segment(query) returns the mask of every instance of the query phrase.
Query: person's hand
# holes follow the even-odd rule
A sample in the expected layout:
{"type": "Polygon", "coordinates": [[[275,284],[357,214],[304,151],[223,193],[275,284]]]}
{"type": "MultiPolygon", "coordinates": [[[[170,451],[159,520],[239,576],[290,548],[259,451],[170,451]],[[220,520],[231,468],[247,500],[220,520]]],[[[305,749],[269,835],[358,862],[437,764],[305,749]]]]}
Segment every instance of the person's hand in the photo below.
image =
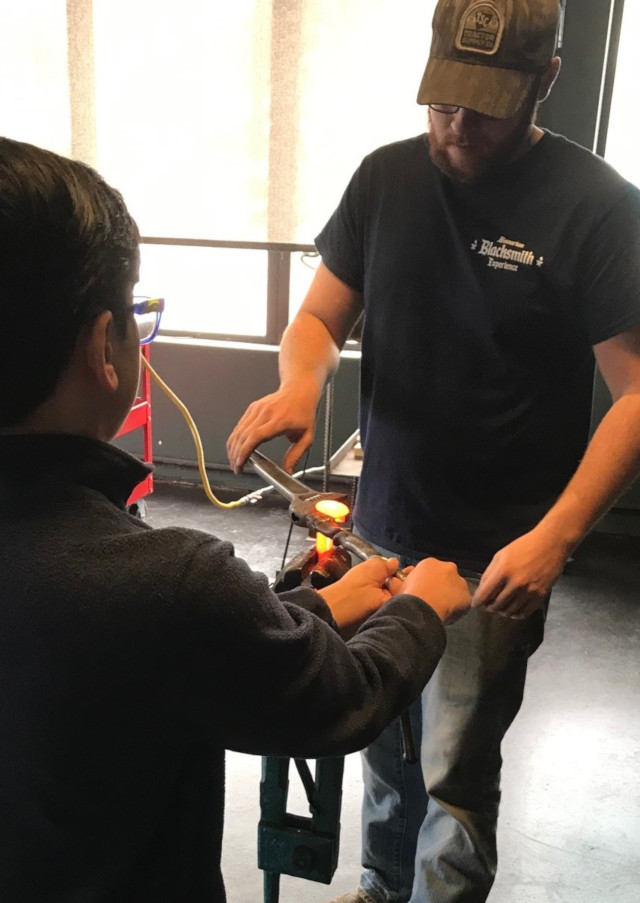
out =
{"type": "Polygon", "coordinates": [[[538,527],[533,529],[497,552],[483,574],[473,597],[473,607],[484,607],[487,611],[511,618],[526,618],[542,605],[562,571],[567,559],[567,551],[559,540],[538,527]]]}
{"type": "Polygon", "coordinates": [[[274,437],[284,435],[292,443],[283,461],[283,468],[290,474],[297,462],[312,443],[315,429],[315,414],[318,398],[313,388],[306,389],[299,387],[295,389],[281,389],[250,404],[228,438],[226,447],[230,464],[235,473],[240,473],[248,457],[258,445],[274,437]]]}
{"type": "Polygon", "coordinates": [[[471,596],[466,581],[461,577],[455,564],[433,558],[429,558],[421,561],[412,569],[402,584],[401,592],[411,593],[421,598],[433,608],[443,622],[449,624],[455,622],[469,610],[471,603],[471,596]]]}
{"type": "Polygon", "coordinates": [[[385,559],[381,557],[369,559],[352,567],[341,579],[318,591],[328,605],[344,639],[350,638],[364,621],[390,599],[394,595],[404,591],[404,582],[394,576],[400,564],[396,558],[385,559]]]}

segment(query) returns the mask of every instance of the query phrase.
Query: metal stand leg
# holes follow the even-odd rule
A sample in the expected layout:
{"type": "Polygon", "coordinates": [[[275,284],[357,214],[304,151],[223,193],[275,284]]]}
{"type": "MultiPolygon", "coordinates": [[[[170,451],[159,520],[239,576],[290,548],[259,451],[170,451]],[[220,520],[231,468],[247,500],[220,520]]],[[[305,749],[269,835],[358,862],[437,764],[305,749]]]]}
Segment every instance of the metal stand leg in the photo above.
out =
{"type": "Polygon", "coordinates": [[[290,758],[266,757],[262,759],[262,778],[260,790],[261,816],[258,831],[258,866],[265,871],[264,882],[264,903],[278,903],[279,887],[279,875],[284,874],[329,884],[337,868],[339,848],[340,819],[344,757],[316,760],[315,779],[312,775],[305,760],[296,760],[309,801],[311,816],[305,817],[287,813],[286,808],[289,785],[288,774],[290,758]]]}
{"type": "Polygon", "coordinates": [[[264,872],[264,903],[278,903],[279,899],[280,879],[280,873],[264,872]]]}

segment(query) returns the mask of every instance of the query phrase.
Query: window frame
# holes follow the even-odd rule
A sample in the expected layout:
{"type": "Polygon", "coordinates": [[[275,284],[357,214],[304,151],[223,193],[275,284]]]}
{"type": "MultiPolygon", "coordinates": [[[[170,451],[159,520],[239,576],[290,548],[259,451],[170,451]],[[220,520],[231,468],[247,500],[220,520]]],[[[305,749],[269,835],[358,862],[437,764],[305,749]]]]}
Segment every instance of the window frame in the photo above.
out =
{"type": "Polygon", "coordinates": [[[279,345],[285,329],[289,323],[291,255],[295,253],[318,253],[314,244],[292,243],[179,238],[175,237],[143,236],[140,244],[175,247],[189,247],[267,251],[266,318],[266,330],[264,335],[235,334],[192,330],[160,330],[161,336],[225,341],[248,344],[279,345]]]}

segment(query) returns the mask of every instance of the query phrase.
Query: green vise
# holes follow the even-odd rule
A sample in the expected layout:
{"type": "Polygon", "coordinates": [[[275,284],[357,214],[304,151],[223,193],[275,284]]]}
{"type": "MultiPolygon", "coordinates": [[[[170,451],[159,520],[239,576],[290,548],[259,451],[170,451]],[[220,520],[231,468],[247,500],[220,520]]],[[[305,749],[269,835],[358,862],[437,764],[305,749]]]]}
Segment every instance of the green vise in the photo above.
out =
{"type": "Polygon", "coordinates": [[[317,759],[314,778],[305,759],[294,760],[307,796],[310,813],[309,818],[286,812],[289,787],[289,757],[264,757],[262,761],[262,778],[260,786],[261,819],[258,828],[258,867],[264,871],[264,903],[278,903],[281,874],[330,884],[336,869],[338,861],[344,757],[317,759]]]}

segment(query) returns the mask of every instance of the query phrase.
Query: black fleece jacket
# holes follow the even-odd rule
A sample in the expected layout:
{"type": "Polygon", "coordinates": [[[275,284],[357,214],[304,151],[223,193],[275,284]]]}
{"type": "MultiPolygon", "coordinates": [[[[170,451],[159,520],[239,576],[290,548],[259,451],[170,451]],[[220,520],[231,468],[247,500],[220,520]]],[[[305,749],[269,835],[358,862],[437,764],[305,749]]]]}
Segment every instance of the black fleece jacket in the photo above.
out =
{"type": "Polygon", "coordinates": [[[344,754],[364,746],[422,690],[445,648],[444,630],[433,610],[411,595],[396,596],[346,643],[339,636],[321,596],[305,588],[279,597],[270,590],[265,577],[234,556],[232,545],[203,532],[178,528],[153,530],[126,512],[125,499],[146,473],[146,466],[112,446],[69,435],[0,436],[0,903],[222,903],[225,898],[220,866],[224,799],[224,750],[315,757],[344,754]]]}

